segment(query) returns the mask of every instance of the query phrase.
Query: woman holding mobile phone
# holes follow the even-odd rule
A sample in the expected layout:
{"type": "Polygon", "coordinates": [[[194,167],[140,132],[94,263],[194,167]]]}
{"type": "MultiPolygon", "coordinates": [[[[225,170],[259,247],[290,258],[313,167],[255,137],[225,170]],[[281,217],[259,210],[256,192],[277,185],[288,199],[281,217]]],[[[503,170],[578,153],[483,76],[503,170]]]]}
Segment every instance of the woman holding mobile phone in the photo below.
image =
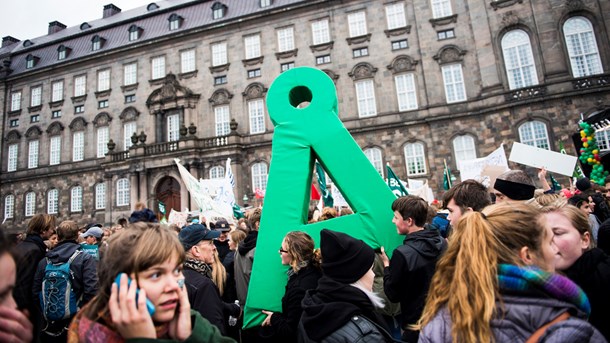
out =
{"type": "Polygon", "coordinates": [[[98,271],[100,285],[99,292],[77,315],[69,327],[68,342],[87,342],[96,341],[119,342],[136,339],[157,339],[162,341],[201,342],[235,342],[231,339],[223,337],[217,329],[195,311],[191,311],[187,293],[183,286],[182,264],[185,258],[184,250],[175,234],[159,224],[141,222],[133,224],[110,238],[107,247],[102,251],[98,271]],[[154,307],[152,317],[147,307],[147,298],[154,307]]]}

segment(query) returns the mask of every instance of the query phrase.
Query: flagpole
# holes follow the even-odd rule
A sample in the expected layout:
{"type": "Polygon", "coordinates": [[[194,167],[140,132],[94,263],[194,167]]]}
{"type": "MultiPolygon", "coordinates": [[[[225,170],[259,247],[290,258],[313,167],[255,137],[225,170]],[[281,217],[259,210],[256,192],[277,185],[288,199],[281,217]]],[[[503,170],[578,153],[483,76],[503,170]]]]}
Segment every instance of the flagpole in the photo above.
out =
{"type": "Polygon", "coordinates": [[[451,176],[449,175],[449,171],[447,166],[446,159],[443,159],[444,163],[444,174],[447,179],[447,182],[450,189],[452,187],[451,176]]]}

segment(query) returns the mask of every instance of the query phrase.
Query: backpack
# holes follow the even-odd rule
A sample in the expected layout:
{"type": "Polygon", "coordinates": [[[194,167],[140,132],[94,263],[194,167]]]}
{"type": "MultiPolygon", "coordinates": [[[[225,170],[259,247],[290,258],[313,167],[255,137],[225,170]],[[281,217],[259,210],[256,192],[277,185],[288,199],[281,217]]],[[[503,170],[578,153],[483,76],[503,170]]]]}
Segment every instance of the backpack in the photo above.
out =
{"type": "Polygon", "coordinates": [[[46,257],[47,264],[45,268],[42,284],[42,290],[40,294],[40,303],[43,316],[47,321],[52,322],[71,318],[76,314],[80,305],[72,285],[73,278],[70,266],[73,261],[82,251],[79,249],[74,252],[67,262],[54,264],[46,257]]]}

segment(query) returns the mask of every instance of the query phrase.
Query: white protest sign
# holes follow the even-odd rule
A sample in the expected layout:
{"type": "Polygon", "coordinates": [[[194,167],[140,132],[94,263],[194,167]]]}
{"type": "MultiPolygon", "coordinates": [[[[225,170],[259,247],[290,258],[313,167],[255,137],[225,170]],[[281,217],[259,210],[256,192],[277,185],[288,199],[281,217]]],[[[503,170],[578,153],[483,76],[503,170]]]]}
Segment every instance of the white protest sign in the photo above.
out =
{"type": "Polygon", "coordinates": [[[543,167],[548,171],[568,176],[572,176],[577,161],[577,157],[552,151],[516,142],[515,142],[512,147],[511,153],[509,159],[510,161],[541,169],[543,167]]]}
{"type": "Polygon", "coordinates": [[[333,184],[330,184],[332,197],[333,197],[333,206],[338,207],[346,206],[347,207],[349,206],[344,197],[341,193],[339,189],[333,184]]]}
{"type": "Polygon", "coordinates": [[[501,146],[486,157],[470,160],[458,161],[458,168],[460,171],[460,176],[462,181],[469,179],[473,179],[484,184],[487,187],[489,187],[489,177],[482,176],[482,172],[486,166],[497,166],[502,168],[506,171],[509,170],[508,163],[504,149],[503,144],[501,146]]]}

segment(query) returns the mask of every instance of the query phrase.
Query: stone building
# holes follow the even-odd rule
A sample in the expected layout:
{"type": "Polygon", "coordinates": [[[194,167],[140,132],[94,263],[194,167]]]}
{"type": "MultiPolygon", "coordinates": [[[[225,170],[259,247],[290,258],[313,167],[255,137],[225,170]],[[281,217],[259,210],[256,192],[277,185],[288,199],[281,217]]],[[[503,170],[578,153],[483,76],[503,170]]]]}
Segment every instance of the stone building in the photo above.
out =
{"type": "MultiPolygon", "coordinates": [[[[610,84],[610,2],[603,0],[399,0],[377,1],[353,0],[164,0],[125,12],[111,4],[103,7],[103,17],[71,28],[56,21],[50,23],[48,35],[21,41],[7,35],[0,49],[0,96],[3,116],[0,179],[0,192],[4,229],[22,230],[32,213],[47,212],[82,223],[94,221],[108,224],[128,215],[139,199],[155,210],[160,199],[170,208],[195,208],[173,162],[178,157],[196,177],[207,178],[223,177],[226,158],[231,158],[239,203],[253,198],[255,189],[265,189],[274,129],[266,113],[265,94],[273,79],[289,68],[308,65],[322,69],[334,80],[339,95],[339,117],[382,175],[387,162],[402,179],[428,179],[434,190],[441,191],[444,159],[459,178],[457,161],[485,156],[504,142],[507,149],[516,141],[556,151],[563,140],[570,153],[575,151],[569,140],[582,116],[608,107],[610,84]]],[[[600,129],[601,144],[609,147],[607,133],[600,129]]]]}

